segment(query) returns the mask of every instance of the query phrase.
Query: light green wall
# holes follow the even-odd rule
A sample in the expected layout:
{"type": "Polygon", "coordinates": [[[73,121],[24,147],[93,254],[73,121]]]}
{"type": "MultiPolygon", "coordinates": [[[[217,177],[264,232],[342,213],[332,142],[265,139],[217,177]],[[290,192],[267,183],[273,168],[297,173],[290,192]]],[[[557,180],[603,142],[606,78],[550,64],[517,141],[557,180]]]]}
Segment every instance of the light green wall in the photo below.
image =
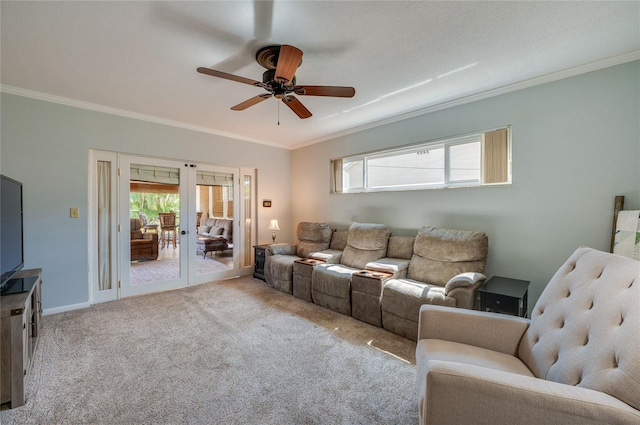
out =
{"type": "MultiPolygon", "coordinates": [[[[231,166],[242,166],[258,169],[258,243],[270,241],[270,232],[267,228],[270,218],[277,218],[285,223],[290,221],[290,151],[183,129],[11,95],[3,93],[0,99],[1,125],[0,172],[22,182],[24,186],[25,234],[25,268],[43,268],[43,308],[50,309],[88,302],[88,223],[87,218],[88,196],[88,149],[98,149],[231,166]],[[69,207],[80,207],[80,219],[69,219],[69,207]],[[264,198],[273,199],[273,208],[263,209],[260,201],[264,198]]],[[[283,229],[278,236],[283,240],[292,239],[288,229],[283,229]]]]}
{"type": "Polygon", "coordinates": [[[603,250],[609,249],[612,218],[610,213],[615,195],[626,195],[626,209],[640,208],[640,62],[636,61],[371,129],[293,151],[291,165],[293,224],[302,221],[330,221],[335,227],[347,228],[352,221],[385,223],[397,235],[414,235],[422,225],[486,231],[490,246],[487,274],[530,280],[530,308],[553,274],[578,246],[584,245],[603,250]],[[513,156],[513,182],[511,186],[355,194],[329,194],[329,159],[384,148],[501,127],[512,124],[513,156]]]}
{"type": "Polygon", "coordinates": [[[530,300],[531,307],[554,272],[579,244],[608,250],[611,227],[611,211],[614,195],[625,195],[627,209],[640,207],[640,61],[610,68],[398,122],[292,151],[70,107],[2,93],[0,100],[1,123],[0,172],[25,183],[25,266],[44,268],[44,309],[50,309],[88,302],[87,261],[88,150],[92,148],[258,169],[258,242],[271,240],[266,225],[271,218],[278,218],[282,229],[278,234],[279,241],[292,241],[297,221],[330,221],[335,227],[346,228],[353,221],[386,223],[396,235],[414,235],[419,227],[426,225],[486,231],[491,242],[487,275],[503,275],[532,281],[530,300]],[[513,125],[513,182],[512,186],[345,195],[329,194],[329,158],[504,126],[513,125]],[[69,207],[80,207],[81,219],[69,219],[69,207]],[[273,208],[261,208],[261,199],[273,199],[273,208]]]}

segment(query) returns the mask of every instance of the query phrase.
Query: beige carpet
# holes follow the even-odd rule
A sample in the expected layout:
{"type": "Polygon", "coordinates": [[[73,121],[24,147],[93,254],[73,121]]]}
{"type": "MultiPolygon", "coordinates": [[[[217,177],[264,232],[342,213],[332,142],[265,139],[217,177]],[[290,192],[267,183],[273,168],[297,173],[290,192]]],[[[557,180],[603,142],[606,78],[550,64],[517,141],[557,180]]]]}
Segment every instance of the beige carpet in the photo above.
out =
{"type": "Polygon", "coordinates": [[[267,288],[262,281],[246,277],[96,305],[87,309],[45,317],[42,334],[29,377],[25,406],[0,412],[0,423],[5,424],[361,424],[418,424],[414,343],[389,332],[267,288]]]}

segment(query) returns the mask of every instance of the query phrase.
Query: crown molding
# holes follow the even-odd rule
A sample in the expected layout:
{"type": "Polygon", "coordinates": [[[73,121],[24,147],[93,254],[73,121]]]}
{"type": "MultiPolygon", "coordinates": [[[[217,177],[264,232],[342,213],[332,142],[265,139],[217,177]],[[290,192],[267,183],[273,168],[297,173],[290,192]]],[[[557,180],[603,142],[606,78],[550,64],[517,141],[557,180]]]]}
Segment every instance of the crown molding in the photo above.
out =
{"type": "Polygon", "coordinates": [[[264,140],[244,137],[236,134],[219,131],[186,123],[87,102],[7,85],[0,85],[0,92],[100,112],[199,132],[285,149],[292,150],[335,139],[366,130],[451,108],[477,101],[548,83],[640,59],[640,50],[636,50],[629,53],[589,63],[576,67],[552,73],[467,96],[452,99],[431,105],[412,111],[378,120],[342,131],[289,146],[285,146],[264,140]]]}
{"type": "Polygon", "coordinates": [[[589,63],[576,67],[552,73],[478,93],[463,97],[452,99],[405,113],[385,118],[343,131],[304,142],[294,145],[290,149],[292,150],[335,139],[366,130],[424,115],[478,101],[521,90],[568,78],[633,61],[640,60],[640,49],[629,53],[589,63]]]}
{"type": "Polygon", "coordinates": [[[170,126],[172,127],[190,130],[238,140],[272,146],[279,148],[284,148],[281,145],[263,140],[244,137],[236,134],[219,131],[212,129],[182,122],[134,112],[64,97],[6,85],[0,85],[0,92],[44,101],[114,115],[170,126]]]}

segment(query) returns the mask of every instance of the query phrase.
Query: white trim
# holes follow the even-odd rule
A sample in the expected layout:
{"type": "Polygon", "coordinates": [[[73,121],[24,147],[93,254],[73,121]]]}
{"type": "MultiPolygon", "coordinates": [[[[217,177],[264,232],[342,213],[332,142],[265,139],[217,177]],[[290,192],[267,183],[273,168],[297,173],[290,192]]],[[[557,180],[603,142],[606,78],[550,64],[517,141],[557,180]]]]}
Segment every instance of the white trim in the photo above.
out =
{"type": "Polygon", "coordinates": [[[44,316],[56,314],[71,311],[88,308],[92,305],[88,302],[83,302],[85,303],[80,303],[51,308],[42,310],[44,316]]]}
{"type": "Polygon", "coordinates": [[[279,144],[263,140],[244,137],[240,135],[216,130],[209,128],[153,116],[116,108],[59,96],[7,85],[0,85],[0,91],[5,93],[74,107],[138,120],[151,122],[169,126],[179,128],[245,141],[282,148],[279,144]]]}
{"type": "Polygon", "coordinates": [[[590,63],[576,67],[552,73],[515,83],[460,98],[456,98],[418,109],[413,111],[379,120],[343,131],[293,145],[289,149],[293,150],[370,129],[447,109],[477,101],[556,81],[590,72],[625,63],[640,60],[640,49],[626,54],[590,63]]]}
{"type": "Polygon", "coordinates": [[[629,53],[589,63],[565,70],[555,72],[460,98],[455,98],[409,112],[379,120],[325,136],[298,143],[291,146],[284,146],[280,144],[263,140],[244,137],[239,135],[167,119],[87,102],[6,85],[0,85],[0,92],[91,110],[185,129],[286,149],[293,150],[373,128],[446,109],[520,90],[544,84],[640,59],[640,50],[636,50],[629,53]]]}

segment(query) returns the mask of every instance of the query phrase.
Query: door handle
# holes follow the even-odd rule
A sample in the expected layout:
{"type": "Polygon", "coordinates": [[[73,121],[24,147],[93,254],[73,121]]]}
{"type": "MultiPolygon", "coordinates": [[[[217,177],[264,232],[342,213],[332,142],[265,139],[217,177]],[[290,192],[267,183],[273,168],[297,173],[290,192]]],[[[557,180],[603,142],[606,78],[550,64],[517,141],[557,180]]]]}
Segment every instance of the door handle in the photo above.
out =
{"type": "Polygon", "coordinates": [[[186,235],[187,233],[187,231],[186,230],[182,230],[180,233],[182,234],[180,235],[186,235]]]}

